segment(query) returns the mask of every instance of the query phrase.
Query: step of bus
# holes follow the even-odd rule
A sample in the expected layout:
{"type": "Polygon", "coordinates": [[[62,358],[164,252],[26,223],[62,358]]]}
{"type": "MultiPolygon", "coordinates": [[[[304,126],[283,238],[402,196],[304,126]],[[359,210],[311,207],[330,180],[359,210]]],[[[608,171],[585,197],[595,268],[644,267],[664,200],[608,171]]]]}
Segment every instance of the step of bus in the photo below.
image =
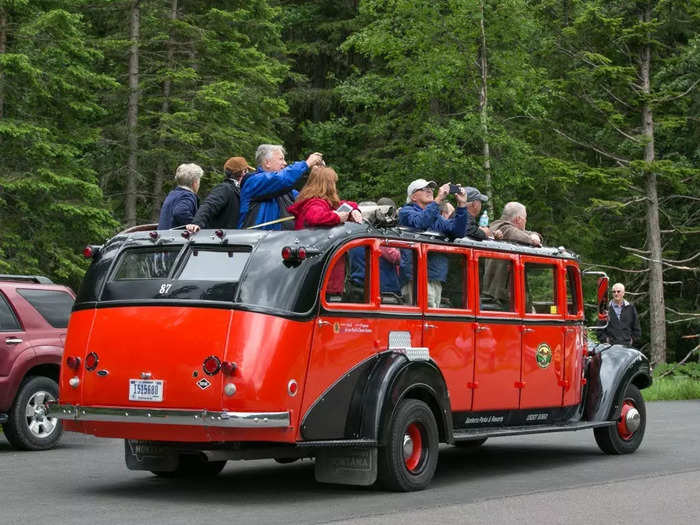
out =
{"type": "Polygon", "coordinates": [[[487,427],[467,430],[465,429],[454,430],[453,435],[454,441],[467,441],[490,437],[497,437],[555,432],[570,431],[574,431],[609,426],[615,424],[615,421],[609,421],[587,422],[588,421],[568,424],[554,425],[532,425],[512,427],[487,427]]]}

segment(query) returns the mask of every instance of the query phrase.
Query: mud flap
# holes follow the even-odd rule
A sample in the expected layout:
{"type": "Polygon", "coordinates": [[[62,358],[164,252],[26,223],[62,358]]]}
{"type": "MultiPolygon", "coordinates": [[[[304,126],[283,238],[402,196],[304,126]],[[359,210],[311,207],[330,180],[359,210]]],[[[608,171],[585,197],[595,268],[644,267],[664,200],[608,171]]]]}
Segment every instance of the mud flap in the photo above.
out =
{"type": "Polygon", "coordinates": [[[178,468],[179,460],[179,455],[171,450],[161,447],[155,446],[146,441],[130,440],[124,440],[125,448],[125,459],[126,465],[129,470],[142,470],[160,472],[173,472],[178,468]]]}
{"type": "Polygon", "coordinates": [[[315,464],[315,478],[317,482],[340,484],[366,486],[372,485],[377,480],[377,448],[334,448],[321,451],[316,455],[315,464]]]}

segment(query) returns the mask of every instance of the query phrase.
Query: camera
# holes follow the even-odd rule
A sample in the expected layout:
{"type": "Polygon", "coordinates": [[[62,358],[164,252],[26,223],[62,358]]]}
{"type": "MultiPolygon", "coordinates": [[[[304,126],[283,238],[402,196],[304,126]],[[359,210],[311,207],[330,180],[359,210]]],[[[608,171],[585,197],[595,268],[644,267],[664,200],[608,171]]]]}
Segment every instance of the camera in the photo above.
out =
{"type": "Polygon", "coordinates": [[[458,184],[454,184],[450,183],[449,188],[449,194],[456,194],[461,193],[463,192],[463,188],[462,186],[458,184]]]}

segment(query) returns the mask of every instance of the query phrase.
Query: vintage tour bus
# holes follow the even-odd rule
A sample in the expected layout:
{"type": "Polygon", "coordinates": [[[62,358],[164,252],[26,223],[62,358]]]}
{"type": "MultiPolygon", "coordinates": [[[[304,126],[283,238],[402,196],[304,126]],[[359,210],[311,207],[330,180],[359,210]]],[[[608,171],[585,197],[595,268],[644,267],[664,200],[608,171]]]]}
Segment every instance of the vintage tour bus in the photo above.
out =
{"type": "MultiPolygon", "coordinates": [[[[64,420],[66,430],[124,440],[127,468],[151,471],[160,476],[211,475],[219,473],[227,460],[273,458],[282,463],[314,457],[317,481],[368,486],[377,482],[391,490],[410,491],[426,488],[435,473],[440,443],[471,447],[498,436],[591,429],[601,450],[611,455],[635,452],[644,437],[646,414],[640,391],[652,383],[648,361],[639,351],[621,346],[588,344],[583,312],[582,275],[576,256],[563,248],[534,248],[503,242],[462,239],[452,242],[430,233],[349,223],[335,228],[279,232],[243,230],[203,230],[191,236],[181,230],[123,232],[102,245],[85,249],[93,259],[74,306],[64,351],[58,400],[48,412],[64,420]]],[[[599,281],[599,303],[606,304],[607,277],[599,281]]]]}

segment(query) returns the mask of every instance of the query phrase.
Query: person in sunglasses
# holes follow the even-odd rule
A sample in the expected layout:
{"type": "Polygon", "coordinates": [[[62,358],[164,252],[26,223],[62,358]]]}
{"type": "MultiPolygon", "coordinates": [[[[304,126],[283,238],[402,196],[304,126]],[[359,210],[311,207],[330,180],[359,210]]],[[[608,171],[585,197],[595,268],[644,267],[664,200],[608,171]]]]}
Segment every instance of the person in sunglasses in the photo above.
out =
{"type": "Polygon", "coordinates": [[[606,327],[600,332],[600,340],[605,343],[626,345],[632,347],[641,338],[641,331],[639,319],[635,306],[624,299],[625,291],[625,286],[621,283],[615,283],[612,288],[613,297],[608,306],[608,322],[606,327]]]}

